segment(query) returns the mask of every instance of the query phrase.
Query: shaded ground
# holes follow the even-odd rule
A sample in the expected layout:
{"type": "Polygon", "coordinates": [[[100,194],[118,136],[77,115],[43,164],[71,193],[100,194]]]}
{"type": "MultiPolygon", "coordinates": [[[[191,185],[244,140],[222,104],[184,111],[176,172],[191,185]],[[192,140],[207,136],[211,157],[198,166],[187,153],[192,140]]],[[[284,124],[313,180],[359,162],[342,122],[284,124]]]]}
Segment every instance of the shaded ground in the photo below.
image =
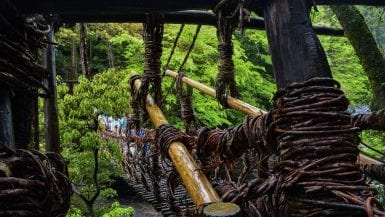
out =
{"type": "Polygon", "coordinates": [[[122,179],[118,178],[114,180],[116,181],[115,186],[112,187],[117,190],[119,203],[120,202],[123,206],[129,206],[133,207],[135,211],[134,216],[135,217],[161,217],[162,215],[156,211],[154,207],[150,204],[148,203],[131,189],[129,189],[129,187],[127,183],[122,179]]]}
{"type": "Polygon", "coordinates": [[[138,196],[135,196],[131,195],[130,197],[124,198],[119,198],[119,202],[123,205],[125,205],[133,207],[135,211],[134,216],[135,217],[158,217],[163,216],[157,212],[156,211],[152,206],[152,205],[143,200],[138,196]]]}

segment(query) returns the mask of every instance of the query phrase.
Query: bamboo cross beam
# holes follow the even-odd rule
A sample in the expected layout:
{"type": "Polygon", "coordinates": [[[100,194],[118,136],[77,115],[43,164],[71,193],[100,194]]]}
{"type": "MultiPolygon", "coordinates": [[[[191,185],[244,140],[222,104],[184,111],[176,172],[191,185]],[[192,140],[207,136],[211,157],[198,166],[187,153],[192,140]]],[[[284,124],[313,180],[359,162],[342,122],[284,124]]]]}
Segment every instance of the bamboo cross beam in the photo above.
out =
{"type": "MultiPolygon", "coordinates": [[[[258,116],[262,115],[266,112],[238,99],[232,97],[228,97],[227,102],[230,107],[241,112],[246,115],[254,116],[258,116]]],[[[216,98],[216,91],[212,88],[191,79],[185,76],[182,79],[183,82],[192,87],[196,89],[197,89],[203,93],[208,95],[214,98],[216,98]]],[[[383,163],[375,159],[364,154],[360,153],[358,158],[358,162],[362,164],[383,164],[383,163]]],[[[166,70],[166,75],[172,77],[176,79],[178,75],[176,72],[170,70],[166,70]]]]}
{"type": "MultiPolygon", "coordinates": [[[[184,184],[188,193],[197,207],[207,204],[215,203],[220,201],[219,197],[211,185],[190,154],[186,148],[182,143],[178,142],[173,142],[169,147],[168,153],[172,161],[184,184]]],[[[160,109],[155,103],[154,99],[148,94],[146,102],[146,109],[153,123],[157,127],[166,124],[168,124],[168,122],[162,111],[160,109]]],[[[136,88],[139,89],[141,85],[141,81],[136,78],[135,83],[136,88]]],[[[133,71],[132,75],[136,74],[133,71]]]]}
{"type": "MultiPolygon", "coordinates": [[[[227,103],[228,103],[230,107],[243,113],[247,115],[254,116],[259,116],[265,113],[267,113],[266,112],[240,100],[229,96],[227,99],[227,103]]],[[[193,80],[185,76],[182,79],[183,82],[196,89],[214,98],[216,98],[216,91],[212,88],[193,80]]],[[[167,75],[176,79],[178,74],[175,72],[170,70],[166,70],[166,75],[167,75]]]]}

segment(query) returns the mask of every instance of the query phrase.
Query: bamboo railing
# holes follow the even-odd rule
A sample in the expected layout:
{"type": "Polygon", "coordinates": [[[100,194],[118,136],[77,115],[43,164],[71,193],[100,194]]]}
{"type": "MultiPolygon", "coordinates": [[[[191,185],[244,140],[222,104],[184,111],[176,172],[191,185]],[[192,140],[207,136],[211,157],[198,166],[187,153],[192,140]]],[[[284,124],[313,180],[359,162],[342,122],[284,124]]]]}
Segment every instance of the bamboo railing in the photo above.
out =
{"type": "MultiPolygon", "coordinates": [[[[230,217],[239,215],[240,209],[238,205],[231,203],[226,203],[220,202],[220,198],[208,180],[183,144],[179,142],[174,142],[169,147],[168,153],[173,164],[180,176],[187,191],[197,208],[205,206],[202,213],[206,216],[230,217]]],[[[168,123],[167,119],[159,107],[155,103],[154,99],[149,95],[147,95],[146,104],[146,109],[153,124],[157,127],[168,123]]],[[[135,86],[138,90],[141,85],[141,81],[137,78],[135,81],[135,86]]],[[[132,76],[137,73],[132,72],[132,76]]]]}
{"type": "MultiPolygon", "coordinates": [[[[266,112],[251,105],[238,99],[229,96],[227,100],[227,102],[230,107],[243,113],[246,115],[255,116],[259,116],[265,113],[267,113],[266,112]]],[[[192,87],[214,98],[216,98],[216,91],[212,88],[191,79],[185,76],[182,79],[183,82],[192,87]]],[[[383,163],[375,159],[364,154],[360,153],[358,158],[358,162],[362,164],[383,164],[383,163]]],[[[175,72],[170,70],[166,70],[166,75],[172,77],[176,79],[178,74],[175,72]]]]}

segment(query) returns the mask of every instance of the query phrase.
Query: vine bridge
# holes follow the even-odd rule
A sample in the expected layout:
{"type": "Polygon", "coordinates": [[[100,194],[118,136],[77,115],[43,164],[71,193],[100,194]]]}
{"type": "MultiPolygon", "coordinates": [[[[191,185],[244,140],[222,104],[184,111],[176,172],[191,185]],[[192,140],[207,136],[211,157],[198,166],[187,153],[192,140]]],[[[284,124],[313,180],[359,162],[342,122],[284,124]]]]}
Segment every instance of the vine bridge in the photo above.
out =
{"type": "MultiPolygon", "coordinates": [[[[333,80],[327,59],[317,34],[344,37],[344,30],[323,26],[312,25],[309,15],[311,8],[317,5],[352,5],[385,6],[384,0],[197,0],[131,1],[113,0],[107,1],[75,0],[5,0],[0,2],[0,197],[0,216],[63,216],[68,212],[72,189],[69,181],[66,165],[60,154],[56,84],[55,51],[55,31],[65,23],[90,22],[129,22],[143,23],[143,35],[145,50],[144,72],[139,75],[134,72],[130,80],[131,110],[127,133],[123,138],[102,131],[102,136],[120,141],[129,184],[166,216],[351,216],[385,216],[385,211],[374,198],[376,193],[369,184],[370,179],[385,184],[385,169],[382,161],[359,153],[360,139],[358,133],[367,130],[385,130],[385,110],[364,114],[351,115],[347,110],[349,103],[337,81],[333,80]],[[184,122],[184,132],[169,124],[163,113],[162,72],[161,64],[163,31],[165,23],[197,24],[195,40],[201,25],[216,26],[220,58],[215,90],[185,76],[179,69],[176,73],[166,68],[165,75],[175,78],[176,90],[181,106],[181,116],[184,122]],[[269,111],[263,111],[238,99],[239,95],[234,77],[232,34],[238,28],[266,29],[270,49],[277,91],[274,97],[274,107],[269,111]],[[209,129],[202,126],[193,113],[192,87],[216,99],[225,108],[232,108],[246,114],[244,121],[235,127],[227,129],[209,129]],[[31,142],[38,118],[38,97],[45,97],[46,154],[39,152],[37,147],[31,147],[31,142]],[[142,127],[145,112],[151,120],[155,129],[146,129],[142,127]],[[39,63],[39,53],[43,49],[43,63],[39,63]]],[[[193,43],[184,61],[188,59],[193,43]]]]}

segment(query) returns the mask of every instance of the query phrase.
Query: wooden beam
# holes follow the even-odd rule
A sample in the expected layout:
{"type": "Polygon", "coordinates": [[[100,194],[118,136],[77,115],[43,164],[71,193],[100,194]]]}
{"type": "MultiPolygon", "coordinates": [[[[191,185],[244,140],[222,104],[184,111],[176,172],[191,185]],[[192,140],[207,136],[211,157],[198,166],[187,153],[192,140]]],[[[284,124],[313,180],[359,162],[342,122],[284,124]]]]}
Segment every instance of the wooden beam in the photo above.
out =
{"type": "MultiPolygon", "coordinates": [[[[219,197],[211,185],[186,148],[182,143],[178,142],[173,142],[169,147],[168,153],[174,165],[182,180],[186,189],[194,203],[198,208],[205,204],[215,203],[220,201],[219,197]]],[[[157,127],[165,124],[169,124],[163,113],[160,109],[155,103],[154,99],[149,95],[147,97],[146,109],[153,123],[157,127]]],[[[138,78],[135,82],[136,88],[139,89],[141,85],[141,81],[138,78]]],[[[134,71],[132,74],[135,75],[134,71]]]]}
{"type": "Polygon", "coordinates": [[[9,88],[4,83],[0,83],[0,143],[5,145],[9,147],[10,148],[15,149],[15,144],[13,128],[12,114],[11,97],[11,92],[9,88]]]}
{"type": "MultiPolygon", "coordinates": [[[[106,13],[100,14],[93,14],[81,13],[77,14],[61,15],[61,19],[63,22],[74,23],[101,23],[105,22],[132,23],[144,23],[146,16],[144,13],[128,13],[110,14],[106,13]]],[[[211,12],[206,11],[192,10],[187,11],[171,12],[164,13],[164,20],[166,23],[177,24],[186,24],[205,25],[216,26],[217,20],[215,14],[211,12]]],[[[312,26],[317,34],[335,36],[344,36],[344,32],[343,29],[329,27],[325,26],[316,25],[312,26]]],[[[247,21],[244,22],[245,27],[249,29],[254,29],[265,30],[265,23],[263,18],[258,17],[254,17],[247,21]]]]}
{"type": "MultiPolygon", "coordinates": [[[[264,111],[253,106],[247,103],[232,97],[228,97],[228,101],[227,101],[230,107],[236,110],[241,112],[246,115],[255,116],[259,116],[266,113],[266,111],[264,111]]],[[[193,80],[185,76],[182,79],[183,82],[192,87],[214,98],[216,98],[216,93],[214,89],[203,84],[193,80]]],[[[383,164],[383,163],[371,157],[364,154],[360,153],[358,160],[359,164],[374,164],[378,165],[379,164],[383,164]]],[[[166,75],[174,78],[175,80],[177,77],[177,73],[173,71],[169,70],[166,70],[166,75]]]]}
{"type": "Polygon", "coordinates": [[[314,77],[332,77],[330,68],[324,51],[314,31],[311,27],[311,22],[308,15],[309,11],[308,1],[302,0],[287,0],[281,1],[273,0],[266,4],[264,12],[267,33],[272,60],[276,83],[278,89],[282,89],[286,88],[288,84],[295,82],[302,82],[314,77]]]}
{"type": "MultiPolygon", "coordinates": [[[[57,14],[67,14],[65,15],[85,13],[87,14],[91,13],[97,15],[101,15],[105,13],[130,13],[139,11],[143,12],[156,11],[175,11],[197,9],[205,9],[212,10],[220,0],[165,0],[161,1],[153,0],[108,0],[110,1],[102,0],[12,0],[23,12],[28,13],[57,14]]],[[[357,5],[380,6],[385,6],[385,1],[381,0],[316,0],[315,3],[319,5],[331,5],[344,4],[357,5]]],[[[250,6],[253,10],[257,6],[258,2],[250,6]]]]}
{"type": "MultiPolygon", "coordinates": [[[[59,130],[58,111],[57,104],[56,75],[55,52],[55,48],[53,44],[49,44],[45,50],[44,48],[44,53],[43,64],[47,69],[49,73],[48,79],[47,77],[44,82],[49,91],[49,97],[44,99],[45,132],[45,136],[46,150],[50,152],[54,152],[59,153],[60,151],[60,141],[59,130]]],[[[51,30],[49,34],[49,40],[53,42],[54,40],[54,29],[51,25],[51,30]]]]}

